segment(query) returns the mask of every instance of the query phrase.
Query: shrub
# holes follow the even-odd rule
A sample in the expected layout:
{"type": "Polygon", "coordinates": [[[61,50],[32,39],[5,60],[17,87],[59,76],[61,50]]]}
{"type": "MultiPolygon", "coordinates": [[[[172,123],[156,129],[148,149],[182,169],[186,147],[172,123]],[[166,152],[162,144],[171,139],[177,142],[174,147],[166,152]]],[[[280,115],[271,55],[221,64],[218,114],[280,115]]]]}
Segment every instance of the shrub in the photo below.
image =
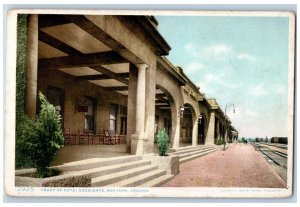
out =
{"type": "Polygon", "coordinates": [[[16,163],[16,167],[17,169],[22,168],[30,168],[35,167],[35,164],[33,163],[31,154],[33,151],[33,144],[37,138],[36,124],[34,120],[25,115],[24,113],[20,113],[18,117],[18,121],[16,125],[16,159],[15,157],[16,163]]]}
{"type": "Polygon", "coordinates": [[[217,145],[222,145],[222,139],[218,139],[217,141],[217,145]]]}
{"type": "Polygon", "coordinates": [[[157,140],[157,144],[160,157],[161,156],[166,156],[166,154],[169,148],[169,139],[168,135],[165,130],[165,128],[159,130],[156,136],[157,140]]]}
{"type": "Polygon", "coordinates": [[[57,150],[61,148],[63,144],[64,139],[60,121],[60,115],[56,111],[54,106],[49,103],[44,95],[40,91],[39,97],[41,104],[41,110],[39,115],[35,121],[24,115],[19,132],[20,132],[19,137],[22,139],[19,139],[17,146],[19,146],[21,152],[27,151],[27,154],[30,158],[32,162],[37,169],[38,177],[47,177],[57,175],[58,172],[53,169],[48,169],[56,154],[57,150]]]}

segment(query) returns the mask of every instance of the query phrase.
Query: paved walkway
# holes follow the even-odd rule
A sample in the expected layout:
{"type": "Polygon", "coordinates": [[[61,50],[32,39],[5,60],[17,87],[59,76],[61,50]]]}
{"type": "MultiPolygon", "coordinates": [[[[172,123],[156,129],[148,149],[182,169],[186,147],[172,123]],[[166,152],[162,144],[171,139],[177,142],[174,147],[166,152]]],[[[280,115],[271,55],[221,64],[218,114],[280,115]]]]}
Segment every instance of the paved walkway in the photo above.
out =
{"type": "Polygon", "coordinates": [[[174,179],[163,185],[163,187],[255,187],[278,188],[282,188],[286,187],[286,183],[275,172],[259,152],[255,151],[254,147],[248,144],[234,144],[225,151],[218,151],[191,161],[184,163],[180,165],[180,172],[174,179]]]}

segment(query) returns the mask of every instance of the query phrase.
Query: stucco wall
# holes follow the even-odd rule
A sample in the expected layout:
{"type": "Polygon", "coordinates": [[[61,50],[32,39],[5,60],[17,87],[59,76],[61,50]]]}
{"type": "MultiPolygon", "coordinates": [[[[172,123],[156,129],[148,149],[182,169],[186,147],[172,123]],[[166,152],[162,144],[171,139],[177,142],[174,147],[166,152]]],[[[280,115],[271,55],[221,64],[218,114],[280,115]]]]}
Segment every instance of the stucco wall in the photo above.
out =
{"type": "MultiPolygon", "coordinates": [[[[127,97],[117,93],[105,90],[101,87],[87,81],[80,81],[71,76],[59,71],[51,70],[52,71],[39,69],[38,78],[38,90],[47,95],[47,89],[50,85],[64,90],[64,97],[65,101],[64,108],[64,128],[70,128],[71,132],[76,133],[78,129],[83,129],[84,125],[85,117],[83,112],[77,112],[76,107],[75,108],[76,103],[84,102],[86,96],[92,97],[97,101],[95,117],[96,130],[97,134],[99,130],[108,129],[109,127],[109,111],[111,103],[124,106],[127,106],[127,97]]],[[[117,126],[118,132],[120,129],[120,116],[118,116],[118,122],[117,126]]]]}

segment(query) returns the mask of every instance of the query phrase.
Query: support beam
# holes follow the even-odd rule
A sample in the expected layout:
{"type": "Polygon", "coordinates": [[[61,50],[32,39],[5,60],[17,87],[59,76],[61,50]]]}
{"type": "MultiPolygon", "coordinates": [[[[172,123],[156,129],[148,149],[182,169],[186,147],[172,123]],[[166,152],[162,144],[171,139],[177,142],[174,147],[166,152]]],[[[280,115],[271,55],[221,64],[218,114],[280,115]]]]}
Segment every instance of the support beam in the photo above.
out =
{"type": "Polygon", "coordinates": [[[44,32],[40,30],[39,31],[39,40],[61,51],[70,55],[79,55],[84,54],[79,51],[75,49],[67,44],[59,40],[44,32]]]}
{"type": "MultiPolygon", "coordinates": [[[[55,38],[42,31],[39,31],[39,39],[44,42],[59,50],[64,52],[70,55],[72,55],[68,57],[83,55],[85,55],[84,54],[74,48],[55,38]]],[[[101,75],[97,75],[83,76],[77,77],[77,79],[81,80],[93,80],[112,79],[110,78],[116,79],[121,82],[128,85],[128,80],[125,78],[129,77],[129,73],[114,73],[107,69],[103,67],[99,66],[95,67],[91,68],[94,69],[101,73],[104,73],[101,75]]],[[[54,69],[59,69],[56,67],[54,67],[54,69]]],[[[46,58],[45,61],[49,62],[46,58]]],[[[38,66],[42,67],[41,65],[38,66]]]]}
{"type": "Polygon", "coordinates": [[[101,66],[96,66],[94,67],[90,67],[93,69],[110,77],[113,79],[115,79],[127,85],[128,85],[129,81],[125,78],[122,78],[118,76],[118,74],[113,72],[108,69],[105,68],[101,66]]]}
{"type": "Polygon", "coordinates": [[[71,22],[75,24],[82,29],[94,37],[98,40],[104,43],[108,46],[114,51],[118,52],[119,54],[130,62],[136,64],[140,64],[144,62],[138,57],[127,49],[120,43],[92,22],[84,16],[82,15],[66,15],[65,18],[69,20],[71,22]]]}
{"type": "Polygon", "coordinates": [[[39,22],[39,28],[41,28],[57,26],[65,24],[72,23],[69,20],[64,17],[64,15],[43,14],[39,14],[38,16],[39,22]]]}
{"type": "Polygon", "coordinates": [[[128,86],[116,86],[114,87],[103,87],[107,90],[120,91],[127,91],[128,90],[128,86]]]}
{"type": "Polygon", "coordinates": [[[156,100],[155,103],[158,104],[165,104],[169,105],[169,101],[163,100],[156,100]]]}
{"type": "MultiPolygon", "coordinates": [[[[94,75],[78,76],[75,78],[78,80],[100,80],[111,79],[112,77],[108,75],[104,74],[100,74],[102,75],[94,75]]],[[[127,78],[129,77],[129,73],[115,73],[118,77],[123,78],[127,78]]]]}
{"type": "Polygon", "coordinates": [[[128,61],[126,60],[117,53],[112,51],[107,51],[109,52],[104,52],[88,54],[69,56],[61,57],[47,58],[39,59],[38,64],[40,69],[60,69],[65,68],[84,67],[90,67],[102,65],[105,65],[121,63],[127,63],[128,61]]]}

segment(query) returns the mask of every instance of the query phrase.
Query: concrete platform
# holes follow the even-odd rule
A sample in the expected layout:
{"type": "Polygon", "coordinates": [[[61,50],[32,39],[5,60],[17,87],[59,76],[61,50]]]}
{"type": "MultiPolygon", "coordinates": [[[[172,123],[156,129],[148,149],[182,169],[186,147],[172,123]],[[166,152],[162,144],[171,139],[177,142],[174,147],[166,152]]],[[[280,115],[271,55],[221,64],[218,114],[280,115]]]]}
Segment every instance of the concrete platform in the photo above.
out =
{"type": "Polygon", "coordinates": [[[180,172],[174,179],[163,185],[165,187],[238,187],[281,188],[285,188],[286,184],[284,181],[274,170],[261,155],[261,154],[254,149],[251,145],[241,144],[233,144],[225,151],[217,151],[207,155],[182,164],[180,166],[180,172]]]}

